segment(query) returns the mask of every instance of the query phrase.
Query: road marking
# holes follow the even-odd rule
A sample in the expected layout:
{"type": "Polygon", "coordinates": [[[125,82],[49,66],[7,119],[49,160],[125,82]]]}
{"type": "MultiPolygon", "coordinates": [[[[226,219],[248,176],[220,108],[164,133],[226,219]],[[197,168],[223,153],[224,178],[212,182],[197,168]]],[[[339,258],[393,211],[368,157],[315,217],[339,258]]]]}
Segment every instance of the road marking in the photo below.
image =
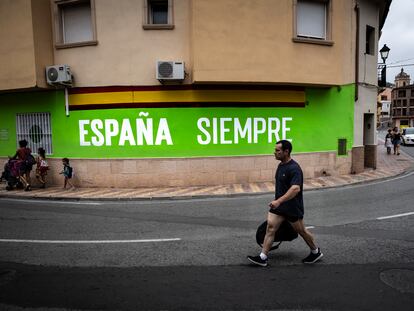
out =
{"type": "Polygon", "coordinates": [[[414,212],[410,212],[406,213],[393,215],[388,216],[378,217],[377,220],[389,219],[392,218],[402,217],[412,215],[414,215],[414,212]]]}
{"type": "Polygon", "coordinates": [[[314,229],[316,227],[314,226],[307,226],[306,229],[314,229]]]}
{"type": "Polygon", "coordinates": [[[0,242],[11,243],[32,243],[55,244],[99,244],[122,243],[144,243],[161,242],[180,241],[180,238],[172,238],[168,239],[154,239],[132,240],[38,240],[16,239],[0,239],[0,242]]]}

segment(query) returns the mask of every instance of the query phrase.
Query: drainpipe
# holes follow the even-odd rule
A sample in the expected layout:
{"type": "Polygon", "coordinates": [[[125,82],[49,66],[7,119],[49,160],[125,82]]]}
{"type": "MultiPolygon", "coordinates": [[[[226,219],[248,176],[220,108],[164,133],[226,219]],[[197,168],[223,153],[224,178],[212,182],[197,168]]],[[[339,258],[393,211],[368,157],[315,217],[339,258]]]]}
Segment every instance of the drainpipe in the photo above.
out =
{"type": "Polygon", "coordinates": [[[360,34],[359,36],[360,28],[360,10],[359,3],[357,0],[355,3],[355,7],[354,9],[356,13],[356,40],[355,61],[355,94],[354,98],[356,102],[358,100],[358,96],[359,68],[359,44],[360,34]]]}
{"type": "Polygon", "coordinates": [[[68,90],[66,86],[64,90],[65,100],[65,108],[66,116],[69,116],[69,105],[68,94],[68,90]]]}

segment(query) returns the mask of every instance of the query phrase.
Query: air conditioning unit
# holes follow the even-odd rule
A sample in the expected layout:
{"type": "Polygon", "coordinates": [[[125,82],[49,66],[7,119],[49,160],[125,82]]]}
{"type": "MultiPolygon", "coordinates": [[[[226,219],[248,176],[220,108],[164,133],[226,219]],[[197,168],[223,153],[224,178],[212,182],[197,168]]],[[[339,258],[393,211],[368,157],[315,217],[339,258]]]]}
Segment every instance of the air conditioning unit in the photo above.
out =
{"type": "Polygon", "coordinates": [[[47,82],[48,84],[56,86],[56,85],[71,86],[72,84],[72,76],[70,68],[68,65],[54,65],[52,66],[47,66],[46,69],[46,74],[47,82]]]}
{"type": "Polygon", "coordinates": [[[184,80],[185,76],[184,67],[184,62],[180,61],[157,61],[156,64],[156,79],[160,80],[161,82],[164,81],[180,81],[184,80]]]}

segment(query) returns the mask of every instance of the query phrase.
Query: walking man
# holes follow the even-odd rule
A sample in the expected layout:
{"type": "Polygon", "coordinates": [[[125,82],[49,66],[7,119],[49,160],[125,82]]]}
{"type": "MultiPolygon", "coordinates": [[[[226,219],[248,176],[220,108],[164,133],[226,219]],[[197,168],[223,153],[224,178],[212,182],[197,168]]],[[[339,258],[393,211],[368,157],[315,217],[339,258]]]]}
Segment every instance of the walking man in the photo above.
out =
{"type": "Polygon", "coordinates": [[[281,140],[276,143],[274,154],[276,159],[281,161],[277,169],[275,177],[275,199],[268,204],[270,208],[267,218],[267,228],[261,252],[258,256],[248,256],[248,260],[255,264],[262,266],[267,266],[268,257],[268,253],[273,243],[275,234],[282,222],[285,220],[289,221],[292,226],[295,230],[304,240],[311,250],[310,254],[302,260],[303,263],[310,264],[314,263],[322,258],[323,254],[321,253],[320,248],[316,246],[313,236],[305,227],[303,219],[304,212],[303,197],[303,173],[301,168],[298,163],[291,158],[292,144],[286,140],[281,140]]]}

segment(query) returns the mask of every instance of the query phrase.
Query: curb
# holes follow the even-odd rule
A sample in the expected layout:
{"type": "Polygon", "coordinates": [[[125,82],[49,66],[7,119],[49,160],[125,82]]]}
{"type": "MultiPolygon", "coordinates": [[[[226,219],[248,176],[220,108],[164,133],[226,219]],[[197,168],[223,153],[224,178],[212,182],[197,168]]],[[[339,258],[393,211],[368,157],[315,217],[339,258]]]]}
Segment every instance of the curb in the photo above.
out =
{"type": "MultiPolygon", "coordinates": [[[[36,201],[37,200],[63,201],[74,202],[85,201],[100,202],[123,202],[142,201],[165,200],[190,200],[197,199],[220,198],[232,198],[252,196],[273,195],[273,191],[261,191],[259,192],[243,192],[239,193],[217,194],[184,195],[180,196],[181,195],[173,196],[169,195],[133,197],[128,198],[114,197],[97,198],[87,197],[76,197],[58,196],[54,197],[50,196],[22,196],[16,195],[0,194],[0,198],[13,199],[19,200],[23,199],[36,201]]],[[[368,184],[391,179],[397,177],[407,175],[414,172],[414,164],[411,164],[410,167],[401,172],[394,174],[388,176],[364,180],[341,184],[317,187],[304,189],[304,192],[315,191],[319,191],[327,189],[333,189],[342,187],[346,187],[364,184],[368,184]]]]}

